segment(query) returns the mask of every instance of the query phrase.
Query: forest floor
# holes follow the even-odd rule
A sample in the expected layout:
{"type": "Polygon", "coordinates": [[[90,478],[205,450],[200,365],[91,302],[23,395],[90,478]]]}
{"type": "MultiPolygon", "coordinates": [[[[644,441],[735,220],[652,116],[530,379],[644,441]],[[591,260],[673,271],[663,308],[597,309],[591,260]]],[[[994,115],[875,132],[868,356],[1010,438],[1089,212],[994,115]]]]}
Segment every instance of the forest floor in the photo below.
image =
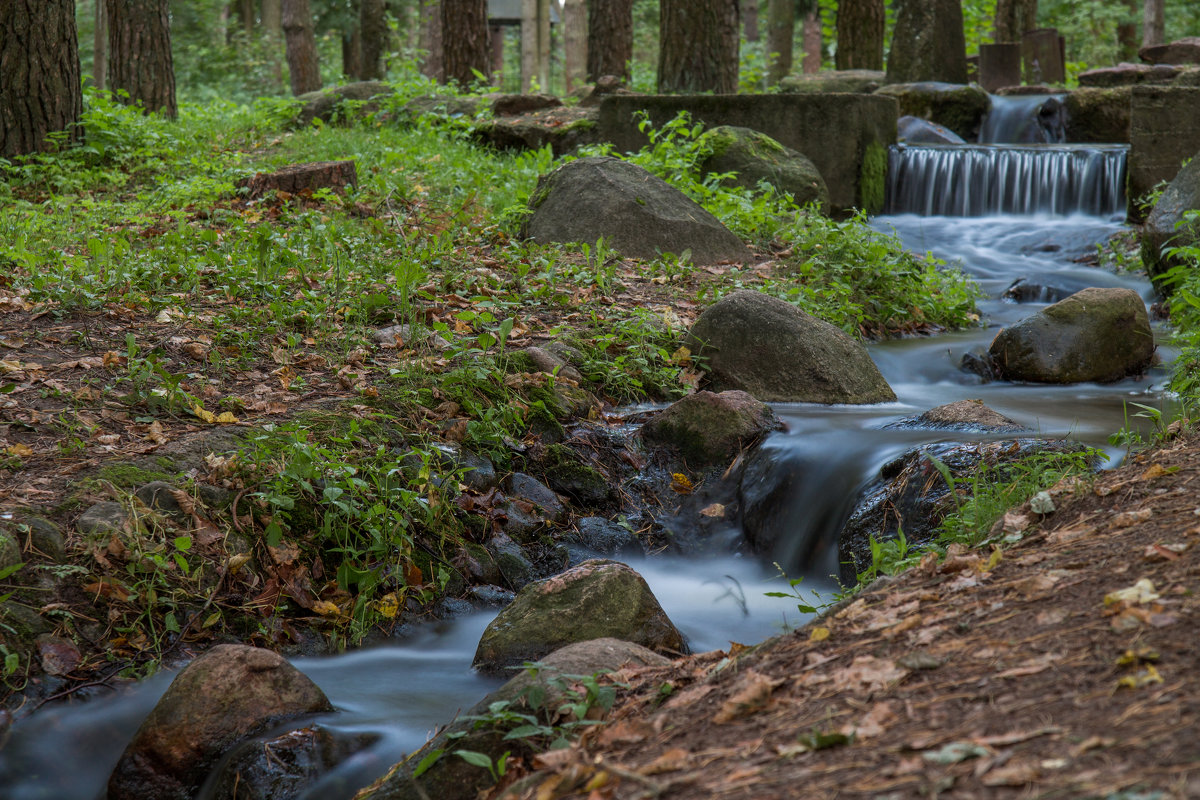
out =
{"type": "Polygon", "coordinates": [[[1043,516],[1017,507],[999,525],[1028,533],[1003,552],[953,552],[942,563],[930,554],[918,568],[878,581],[800,630],[752,647],[696,655],[665,666],[617,673],[613,679],[626,685],[605,726],[592,729],[572,749],[540,755],[534,772],[493,796],[532,798],[888,798],[1104,798],[1132,800],[1200,797],[1200,637],[1200,546],[1200,435],[1189,432],[1130,459],[1123,467],[1053,488],[1054,512],[1043,516]]]}

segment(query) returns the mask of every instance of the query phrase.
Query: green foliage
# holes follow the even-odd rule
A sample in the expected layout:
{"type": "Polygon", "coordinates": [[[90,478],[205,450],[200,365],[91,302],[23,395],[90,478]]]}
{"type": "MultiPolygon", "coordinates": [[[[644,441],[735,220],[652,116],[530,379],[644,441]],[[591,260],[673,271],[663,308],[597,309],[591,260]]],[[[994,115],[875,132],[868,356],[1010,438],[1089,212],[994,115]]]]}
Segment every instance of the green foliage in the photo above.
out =
{"type": "MultiPolygon", "coordinates": [[[[1175,327],[1174,341],[1182,349],[1173,366],[1170,388],[1182,399],[1186,406],[1193,407],[1200,401],[1200,244],[1169,246],[1164,252],[1168,257],[1179,262],[1162,277],[1162,286],[1170,292],[1168,300],[1171,320],[1175,327]]],[[[1186,213],[1180,227],[1200,231],[1200,211],[1193,210],[1186,213]]]]}

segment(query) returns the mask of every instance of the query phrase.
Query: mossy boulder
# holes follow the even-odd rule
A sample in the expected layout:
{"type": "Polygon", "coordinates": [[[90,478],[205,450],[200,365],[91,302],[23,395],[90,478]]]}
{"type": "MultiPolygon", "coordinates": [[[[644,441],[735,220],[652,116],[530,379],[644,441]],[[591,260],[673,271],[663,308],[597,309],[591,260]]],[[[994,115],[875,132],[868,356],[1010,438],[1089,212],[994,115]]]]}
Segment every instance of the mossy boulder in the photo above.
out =
{"type": "Polygon", "coordinates": [[[790,75],[781,80],[778,87],[780,92],[797,94],[816,93],[854,93],[871,94],[886,83],[886,72],[871,70],[835,70],[801,75],[790,75]]]}
{"type": "Polygon", "coordinates": [[[709,154],[698,164],[702,173],[733,173],[729,181],[736,185],[752,189],[757,187],[760,181],[765,181],[783,192],[790,193],[798,204],[816,203],[824,212],[829,208],[829,191],[817,168],[804,154],[787,147],[767,135],[747,128],[732,126],[718,126],[704,133],[699,144],[709,154]]]}
{"type": "Polygon", "coordinates": [[[22,562],[21,548],[15,536],[7,530],[0,528],[0,570],[2,570],[22,562]]]}
{"type": "Polygon", "coordinates": [[[805,312],[787,302],[756,291],[744,290],[727,295],[704,311],[688,334],[687,347],[707,360],[710,388],[716,390],[739,389],[764,402],[799,402],[866,404],[894,401],[895,395],[863,346],[836,327],[805,312]]]}
{"type": "Polygon", "coordinates": [[[351,109],[355,118],[380,110],[381,101],[394,94],[394,89],[386,83],[375,81],[363,81],[313,92],[302,95],[299,99],[305,101],[296,119],[296,124],[301,127],[309,126],[316,118],[329,123],[336,118],[346,119],[351,109]]]}
{"type": "Polygon", "coordinates": [[[1165,273],[1173,267],[1185,263],[1183,258],[1163,254],[1164,247],[1193,246],[1200,245],[1200,152],[1175,177],[1161,195],[1143,226],[1141,236],[1141,256],[1147,271],[1160,287],[1169,290],[1160,280],[1165,273]],[[1188,218],[1188,212],[1197,212],[1198,216],[1188,218]]]}
{"type": "Polygon", "coordinates": [[[901,116],[913,116],[930,121],[947,128],[967,141],[976,141],[979,129],[984,116],[990,108],[990,99],[986,91],[978,86],[930,81],[892,84],[880,89],[875,93],[897,99],[901,116]]]}
{"type": "Polygon", "coordinates": [[[524,587],[513,602],[490,623],[481,638],[472,665],[483,672],[499,673],[529,661],[536,661],[565,645],[605,637],[615,638],[641,645],[656,652],[673,655],[685,652],[686,646],[682,636],[664,612],[643,578],[631,568],[618,562],[597,559],[587,561],[560,574],[524,587]]]}
{"type": "Polygon", "coordinates": [[[1067,94],[1064,100],[1067,112],[1066,137],[1068,142],[1091,143],[1126,143],[1130,141],[1131,106],[1132,88],[1127,86],[1108,88],[1091,87],[1077,89],[1067,94]]]}
{"type": "Polygon", "coordinates": [[[1152,363],[1155,347],[1144,302],[1135,291],[1118,288],[1087,288],[1000,331],[988,349],[996,373],[1005,380],[1058,384],[1082,382],[1113,382],[1142,372],[1152,363]]]}
{"type": "Polygon", "coordinates": [[[729,261],[747,263],[754,259],[746,245],[706,210],[666,182],[638,166],[612,157],[589,157],[570,162],[541,177],[529,204],[530,213],[522,227],[522,237],[541,243],[597,242],[602,237],[611,248],[625,257],[651,259],[661,254],[690,252],[693,263],[703,265],[729,261]]]}
{"type": "Polygon", "coordinates": [[[406,114],[413,117],[431,114],[444,116],[473,118],[490,105],[499,95],[458,96],[454,95],[427,95],[415,97],[406,103],[404,109],[406,114]]]}
{"type": "Polygon", "coordinates": [[[609,478],[597,468],[585,462],[584,457],[571,448],[560,444],[550,444],[539,460],[539,466],[543,473],[549,486],[556,492],[566,495],[581,503],[592,505],[602,504],[610,499],[613,490],[609,478]]]}
{"type": "Polygon", "coordinates": [[[676,448],[691,469],[726,464],[743,448],[756,442],[772,431],[782,429],[783,425],[771,408],[744,391],[732,390],[719,393],[701,391],[684,398],[658,413],[645,423],[641,432],[644,440],[676,448]]]}

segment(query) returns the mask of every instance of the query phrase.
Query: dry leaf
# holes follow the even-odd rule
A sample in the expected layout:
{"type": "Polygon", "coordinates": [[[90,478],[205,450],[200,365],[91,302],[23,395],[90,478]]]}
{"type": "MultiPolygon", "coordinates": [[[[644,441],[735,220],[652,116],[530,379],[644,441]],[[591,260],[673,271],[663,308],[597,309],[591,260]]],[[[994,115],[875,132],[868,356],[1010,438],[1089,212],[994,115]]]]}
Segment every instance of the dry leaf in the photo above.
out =
{"type": "Polygon", "coordinates": [[[150,423],[147,432],[147,438],[153,443],[159,445],[167,443],[168,439],[160,422],[156,420],[150,423]]]}
{"type": "Polygon", "coordinates": [[[639,770],[640,774],[647,776],[677,771],[690,765],[690,753],[682,748],[673,748],[668,750],[639,770]]]}
{"type": "Polygon", "coordinates": [[[820,642],[829,638],[830,634],[830,630],[826,627],[814,627],[810,634],[809,640],[813,642],[820,642]]]}
{"type": "Polygon", "coordinates": [[[855,726],[844,732],[848,734],[853,734],[856,739],[868,738],[880,735],[886,731],[887,725],[897,717],[896,705],[890,701],[883,701],[875,704],[865,717],[855,726]]]}
{"type": "Polygon", "coordinates": [[[1153,515],[1153,511],[1149,508],[1132,511],[1128,511],[1119,513],[1113,516],[1110,523],[1112,528],[1123,528],[1132,526],[1149,520],[1153,515]]]}
{"type": "Polygon", "coordinates": [[[870,691],[881,689],[903,678],[908,672],[891,661],[870,656],[860,656],[855,658],[851,665],[835,671],[831,674],[831,678],[838,690],[863,689],[870,691]]]}
{"type": "Polygon", "coordinates": [[[713,718],[713,722],[720,724],[760,711],[767,706],[772,692],[785,681],[781,679],[771,679],[750,669],[744,674],[739,684],[741,688],[726,700],[713,718]]]}
{"type": "Polygon", "coordinates": [[[1143,577],[1129,587],[1109,593],[1104,598],[1104,606],[1110,606],[1118,603],[1137,604],[1145,604],[1159,598],[1152,581],[1143,577]]]}
{"type": "Polygon", "coordinates": [[[707,506],[699,512],[702,516],[710,518],[722,518],[725,514],[725,508],[724,504],[714,503],[708,506],[707,506]]]}
{"type": "Polygon", "coordinates": [[[337,605],[328,601],[320,600],[312,604],[312,610],[318,614],[325,617],[336,617],[340,615],[341,611],[337,605]]]}

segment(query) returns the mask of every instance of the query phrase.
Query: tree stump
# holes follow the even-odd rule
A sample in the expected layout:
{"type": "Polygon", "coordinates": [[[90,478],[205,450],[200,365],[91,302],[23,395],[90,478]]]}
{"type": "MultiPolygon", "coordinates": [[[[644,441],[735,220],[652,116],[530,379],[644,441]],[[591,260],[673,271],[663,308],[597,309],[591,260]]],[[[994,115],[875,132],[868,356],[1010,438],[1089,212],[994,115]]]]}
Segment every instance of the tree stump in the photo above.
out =
{"type": "Polygon", "coordinates": [[[341,161],[319,162],[292,165],[272,173],[257,173],[252,177],[239,182],[239,188],[245,187],[249,189],[248,195],[250,199],[256,199],[271,191],[279,191],[297,194],[306,191],[312,192],[323,188],[327,188],[340,192],[348,185],[357,187],[356,167],[353,161],[341,161]]]}

